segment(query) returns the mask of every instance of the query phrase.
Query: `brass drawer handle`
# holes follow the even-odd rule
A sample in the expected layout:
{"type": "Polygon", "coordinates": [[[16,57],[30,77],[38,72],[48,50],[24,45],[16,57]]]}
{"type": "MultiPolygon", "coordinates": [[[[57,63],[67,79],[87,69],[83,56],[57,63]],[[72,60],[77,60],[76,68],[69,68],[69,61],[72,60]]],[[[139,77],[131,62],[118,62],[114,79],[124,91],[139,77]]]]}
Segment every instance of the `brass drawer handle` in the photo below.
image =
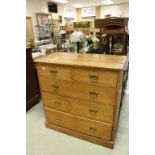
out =
{"type": "Polygon", "coordinates": [[[59,106],[61,105],[61,102],[55,101],[54,100],[54,105],[59,106]]]}
{"type": "Polygon", "coordinates": [[[50,74],[55,76],[57,74],[57,70],[50,70],[50,74]]]}
{"type": "Polygon", "coordinates": [[[89,75],[89,79],[92,81],[97,81],[99,77],[100,76],[93,75],[89,75]]]}
{"type": "Polygon", "coordinates": [[[94,92],[89,92],[89,95],[95,97],[99,96],[98,95],[98,93],[94,92]]]}
{"type": "Polygon", "coordinates": [[[96,132],[98,130],[96,128],[90,127],[89,126],[89,130],[93,132],[96,132]]]}
{"type": "Polygon", "coordinates": [[[90,114],[95,115],[96,115],[98,111],[93,109],[89,109],[90,114]]]}
{"type": "Polygon", "coordinates": [[[54,90],[58,90],[59,89],[59,85],[52,85],[52,89],[54,90]]]}

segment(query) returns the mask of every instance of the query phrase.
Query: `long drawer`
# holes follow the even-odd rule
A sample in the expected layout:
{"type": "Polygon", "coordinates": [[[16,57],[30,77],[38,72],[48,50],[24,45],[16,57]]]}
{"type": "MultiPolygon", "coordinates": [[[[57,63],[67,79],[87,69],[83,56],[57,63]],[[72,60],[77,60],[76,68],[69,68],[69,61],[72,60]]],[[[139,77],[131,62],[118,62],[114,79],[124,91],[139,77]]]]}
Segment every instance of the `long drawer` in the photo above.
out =
{"type": "Polygon", "coordinates": [[[73,97],[77,98],[84,99],[92,101],[102,102],[108,104],[113,104],[115,103],[116,89],[117,88],[104,87],[104,86],[88,84],[73,82],[58,80],[53,80],[48,77],[44,76],[40,76],[40,86],[42,91],[47,91],[56,94],[73,97]]]}
{"type": "Polygon", "coordinates": [[[81,81],[89,83],[102,84],[113,87],[116,87],[117,85],[117,79],[118,73],[114,71],[105,70],[97,69],[86,69],[78,68],[74,68],[72,72],[73,78],[76,81],[81,81]]]}
{"type": "Polygon", "coordinates": [[[113,121],[113,114],[114,106],[112,105],[106,104],[102,104],[95,102],[88,101],[75,99],[67,97],[60,96],[58,95],[54,95],[46,92],[42,92],[42,97],[44,106],[50,108],[62,111],[69,113],[70,113],[81,116],[93,119],[100,121],[109,122],[107,123],[112,123],[113,121]]]}
{"type": "Polygon", "coordinates": [[[107,140],[111,140],[112,125],[107,123],[103,123],[95,121],[81,117],[75,116],[74,115],[63,112],[58,111],[45,108],[45,112],[46,120],[47,122],[51,123],[64,127],[77,131],[83,133],[97,137],[107,140]]]}
{"type": "Polygon", "coordinates": [[[52,79],[56,79],[67,80],[71,80],[71,67],[64,66],[58,65],[41,64],[40,64],[37,65],[38,74],[41,75],[48,76],[52,79]]]}

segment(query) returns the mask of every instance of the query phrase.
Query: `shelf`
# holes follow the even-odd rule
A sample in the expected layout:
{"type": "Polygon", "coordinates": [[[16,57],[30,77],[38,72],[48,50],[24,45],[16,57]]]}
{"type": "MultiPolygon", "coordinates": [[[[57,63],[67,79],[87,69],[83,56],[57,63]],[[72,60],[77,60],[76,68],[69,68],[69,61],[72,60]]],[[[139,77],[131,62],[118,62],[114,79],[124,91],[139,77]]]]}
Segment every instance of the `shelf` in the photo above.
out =
{"type": "Polygon", "coordinates": [[[49,27],[49,25],[35,25],[35,27],[49,27]]]}

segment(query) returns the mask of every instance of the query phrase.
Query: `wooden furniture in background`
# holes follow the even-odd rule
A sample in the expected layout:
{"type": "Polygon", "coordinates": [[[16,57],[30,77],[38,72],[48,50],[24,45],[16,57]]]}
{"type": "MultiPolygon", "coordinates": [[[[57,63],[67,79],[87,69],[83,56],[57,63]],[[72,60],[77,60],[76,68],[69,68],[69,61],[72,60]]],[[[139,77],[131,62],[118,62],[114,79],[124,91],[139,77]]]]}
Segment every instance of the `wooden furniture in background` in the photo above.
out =
{"type": "Polygon", "coordinates": [[[126,56],[114,56],[108,55],[90,54],[86,54],[66,53],[58,52],[51,55],[36,59],[39,82],[41,90],[41,94],[44,106],[46,121],[46,127],[83,139],[111,148],[113,148],[118,124],[119,116],[122,87],[123,70],[126,62],[126,56]]]}
{"type": "Polygon", "coordinates": [[[36,70],[34,67],[34,64],[32,58],[32,52],[31,48],[27,48],[26,51],[26,110],[27,110],[34,105],[40,100],[40,93],[38,81],[36,70]]]}
{"type": "Polygon", "coordinates": [[[34,41],[34,36],[32,22],[32,18],[30,17],[26,17],[26,43],[33,43],[34,41]]]}
{"type": "Polygon", "coordinates": [[[109,17],[111,18],[99,19],[95,19],[95,27],[100,29],[100,49],[101,53],[111,54],[122,55],[127,55],[128,39],[127,27],[128,25],[128,18],[123,18],[113,17],[109,17]],[[105,38],[104,36],[105,34],[105,38]]]}

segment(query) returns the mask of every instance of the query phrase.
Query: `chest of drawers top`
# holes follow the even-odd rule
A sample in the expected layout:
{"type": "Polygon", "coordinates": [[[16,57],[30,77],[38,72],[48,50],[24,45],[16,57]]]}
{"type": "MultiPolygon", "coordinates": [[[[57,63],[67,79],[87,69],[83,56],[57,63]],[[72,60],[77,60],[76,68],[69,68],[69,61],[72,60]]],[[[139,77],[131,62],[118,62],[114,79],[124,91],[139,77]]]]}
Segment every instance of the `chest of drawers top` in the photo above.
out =
{"type": "Polygon", "coordinates": [[[84,67],[90,67],[103,69],[118,70],[123,70],[125,66],[126,62],[126,56],[117,56],[109,55],[93,54],[89,54],[71,53],[58,52],[39,58],[35,60],[35,62],[40,63],[55,64],[67,66],[84,67]]]}

